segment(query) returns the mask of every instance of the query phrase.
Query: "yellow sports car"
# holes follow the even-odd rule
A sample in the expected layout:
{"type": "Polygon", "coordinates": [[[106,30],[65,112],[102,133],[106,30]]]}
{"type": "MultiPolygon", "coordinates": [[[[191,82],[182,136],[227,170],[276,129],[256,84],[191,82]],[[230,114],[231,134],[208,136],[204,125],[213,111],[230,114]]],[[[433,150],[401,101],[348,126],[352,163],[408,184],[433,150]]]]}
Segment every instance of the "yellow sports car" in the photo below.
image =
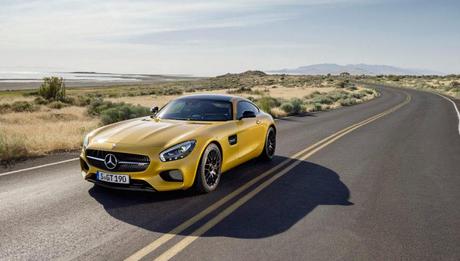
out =
{"type": "Polygon", "coordinates": [[[211,192],[217,188],[222,173],[248,160],[259,157],[269,160],[274,156],[276,144],[276,129],[273,118],[268,114],[262,111],[251,101],[240,97],[225,95],[190,95],[175,99],[158,111],[158,107],[152,108],[152,116],[133,119],[105,126],[91,132],[85,137],[80,158],[82,176],[87,180],[98,185],[122,189],[156,191],[184,190],[192,187],[199,192],[211,192]]]}

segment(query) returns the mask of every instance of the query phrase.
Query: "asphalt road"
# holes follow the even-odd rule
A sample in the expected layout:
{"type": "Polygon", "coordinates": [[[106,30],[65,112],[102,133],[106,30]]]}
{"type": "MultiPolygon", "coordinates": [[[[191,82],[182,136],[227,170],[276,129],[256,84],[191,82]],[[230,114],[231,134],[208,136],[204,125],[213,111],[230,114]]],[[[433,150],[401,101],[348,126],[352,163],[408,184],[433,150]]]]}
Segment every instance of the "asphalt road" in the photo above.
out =
{"type": "Polygon", "coordinates": [[[219,190],[211,194],[195,196],[186,192],[162,193],[145,193],[114,191],[95,187],[81,178],[77,161],[70,162],[34,170],[0,176],[0,259],[47,260],[51,259],[104,260],[122,260],[142,249],[206,208],[283,161],[292,158],[295,153],[347,127],[401,104],[409,97],[407,104],[334,140],[304,159],[293,159],[295,166],[288,170],[277,170],[233,198],[183,231],[170,234],[171,239],[152,251],[146,251],[143,258],[150,260],[168,253],[190,239],[194,240],[170,256],[176,260],[460,260],[460,139],[457,115],[452,104],[438,95],[416,91],[378,87],[383,96],[370,102],[333,111],[318,113],[302,117],[292,117],[278,121],[278,146],[276,159],[270,163],[251,161],[223,175],[219,190]],[[195,238],[186,237],[223,214],[227,214],[195,238]],[[284,174],[261,189],[257,187],[279,174],[284,174]]]}

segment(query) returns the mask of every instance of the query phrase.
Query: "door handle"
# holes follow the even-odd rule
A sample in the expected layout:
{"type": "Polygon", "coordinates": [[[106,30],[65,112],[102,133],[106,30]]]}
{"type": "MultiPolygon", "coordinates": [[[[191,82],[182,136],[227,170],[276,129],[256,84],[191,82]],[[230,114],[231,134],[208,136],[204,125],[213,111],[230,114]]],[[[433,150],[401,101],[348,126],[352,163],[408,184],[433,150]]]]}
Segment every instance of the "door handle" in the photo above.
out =
{"type": "Polygon", "coordinates": [[[256,120],[256,124],[260,124],[262,122],[260,120],[256,120]]]}

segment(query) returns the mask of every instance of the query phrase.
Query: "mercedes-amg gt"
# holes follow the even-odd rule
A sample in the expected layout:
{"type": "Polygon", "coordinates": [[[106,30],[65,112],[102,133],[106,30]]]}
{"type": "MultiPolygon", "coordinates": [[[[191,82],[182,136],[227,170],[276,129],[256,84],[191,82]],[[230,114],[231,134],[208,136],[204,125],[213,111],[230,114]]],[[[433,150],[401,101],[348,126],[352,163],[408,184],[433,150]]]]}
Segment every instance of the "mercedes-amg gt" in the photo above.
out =
{"type": "Polygon", "coordinates": [[[183,190],[191,188],[203,193],[215,190],[219,183],[222,173],[251,159],[258,157],[269,160],[274,156],[276,145],[276,127],[272,117],[258,108],[254,103],[247,99],[228,95],[217,95],[200,94],[180,97],[171,101],[160,110],[156,107],[152,109],[152,115],[111,124],[92,131],[84,138],[82,151],[80,156],[81,174],[86,180],[102,186],[121,189],[155,191],[183,190]]]}

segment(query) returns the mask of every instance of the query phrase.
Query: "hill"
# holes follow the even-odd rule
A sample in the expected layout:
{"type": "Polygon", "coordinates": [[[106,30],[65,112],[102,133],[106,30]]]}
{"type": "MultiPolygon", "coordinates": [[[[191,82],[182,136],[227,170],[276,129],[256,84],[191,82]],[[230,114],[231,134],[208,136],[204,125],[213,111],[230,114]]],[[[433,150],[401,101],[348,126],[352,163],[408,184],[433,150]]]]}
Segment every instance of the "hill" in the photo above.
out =
{"type": "Polygon", "coordinates": [[[273,73],[278,74],[282,73],[287,74],[317,75],[323,75],[328,74],[337,75],[343,72],[347,72],[353,75],[387,75],[391,74],[396,75],[442,75],[443,73],[428,70],[418,69],[414,69],[402,68],[393,66],[385,65],[354,64],[342,65],[326,63],[324,64],[316,64],[298,67],[298,68],[285,69],[270,71],[266,71],[269,73],[273,73]]]}

